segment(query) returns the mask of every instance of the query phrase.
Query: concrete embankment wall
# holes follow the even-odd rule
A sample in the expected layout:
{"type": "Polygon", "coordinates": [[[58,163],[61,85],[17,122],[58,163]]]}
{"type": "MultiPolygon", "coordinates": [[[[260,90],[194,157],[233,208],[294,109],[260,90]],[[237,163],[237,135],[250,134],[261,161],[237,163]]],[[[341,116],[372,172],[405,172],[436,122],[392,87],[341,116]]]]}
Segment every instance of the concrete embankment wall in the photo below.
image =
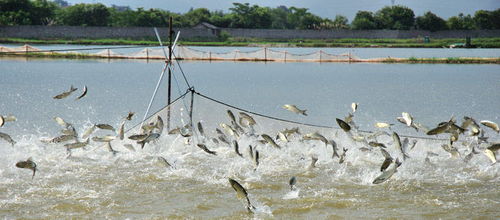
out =
{"type": "MultiPolygon", "coordinates": [[[[429,32],[430,31],[412,30],[403,31],[395,30],[289,30],[267,29],[244,29],[222,28],[218,30],[205,29],[201,28],[174,28],[175,31],[180,31],[183,39],[191,39],[195,38],[202,39],[210,39],[217,38],[218,34],[224,31],[228,32],[232,37],[239,37],[277,39],[321,39],[344,38],[391,38],[395,39],[416,38],[427,36],[434,38],[463,38],[468,36],[474,38],[483,38],[500,37],[500,30],[461,30],[429,32]]],[[[153,28],[147,27],[93,27],[71,26],[0,26],[0,38],[23,38],[46,39],[56,38],[73,39],[125,38],[126,39],[155,39],[155,34],[153,28]]],[[[158,28],[160,35],[166,37],[168,32],[167,28],[158,28]]]]}

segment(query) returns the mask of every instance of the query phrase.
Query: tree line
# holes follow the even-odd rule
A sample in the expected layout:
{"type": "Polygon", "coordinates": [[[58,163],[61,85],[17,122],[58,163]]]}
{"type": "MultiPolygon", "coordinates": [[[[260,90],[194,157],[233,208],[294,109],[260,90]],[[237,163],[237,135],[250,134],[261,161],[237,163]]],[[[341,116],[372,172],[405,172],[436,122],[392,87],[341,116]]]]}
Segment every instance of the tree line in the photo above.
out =
{"type": "Polygon", "coordinates": [[[54,25],[127,27],[131,26],[164,27],[168,26],[168,18],[172,16],[175,27],[192,27],[202,22],[206,22],[222,28],[252,28],[275,29],[313,29],[317,30],[348,29],[362,30],[379,29],[404,30],[414,29],[435,31],[446,30],[500,29],[500,9],[490,11],[484,10],[476,11],[474,15],[465,15],[461,13],[446,20],[429,11],[423,15],[415,17],[413,10],[402,5],[387,6],[375,12],[365,11],[358,11],[351,24],[346,17],[341,15],[336,15],[334,19],[324,18],[311,13],[307,8],[303,8],[280,6],[275,8],[263,7],[246,3],[234,3],[227,13],[218,10],[212,11],[205,8],[192,9],[183,14],[160,9],[148,9],[140,8],[133,10],[127,7],[108,7],[102,4],[79,4],[68,6],[61,0],[50,1],[46,0],[0,0],[0,25],[54,25]]]}

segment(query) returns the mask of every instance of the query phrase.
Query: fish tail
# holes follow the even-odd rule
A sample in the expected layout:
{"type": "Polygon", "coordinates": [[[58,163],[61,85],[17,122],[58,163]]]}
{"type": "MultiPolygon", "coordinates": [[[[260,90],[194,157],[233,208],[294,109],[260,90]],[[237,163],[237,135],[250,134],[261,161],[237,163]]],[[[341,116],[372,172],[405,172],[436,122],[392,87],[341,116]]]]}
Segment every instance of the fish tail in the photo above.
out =
{"type": "Polygon", "coordinates": [[[308,116],[307,115],[306,111],[308,110],[304,110],[300,113],[303,114],[304,116],[308,116]]]}

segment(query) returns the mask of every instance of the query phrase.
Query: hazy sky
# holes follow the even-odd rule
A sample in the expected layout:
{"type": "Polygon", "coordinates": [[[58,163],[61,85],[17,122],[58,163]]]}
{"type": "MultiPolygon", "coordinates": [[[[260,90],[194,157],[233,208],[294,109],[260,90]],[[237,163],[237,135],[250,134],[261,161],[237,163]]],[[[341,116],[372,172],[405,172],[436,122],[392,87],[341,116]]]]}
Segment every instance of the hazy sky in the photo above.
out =
{"type": "MultiPolygon", "coordinates": [[[[70,4],[83,3],[102,3],[108,6],[112,4],[134,8],[140,7],[147,8],[159,8],[174,12],[185,13],[191,8],[207,8],[210,10],[222,10],[226,12],[231,7],[233,2],[256,4],[260,6],[276,7],[280,5],[284,5],[288,7],[293,6],[304,8],[309,8],[309,11],[322,17],[334,18],[338,14],[347,16],[351,22],[357,11],[361,10],[372,11],[376,11],[383,7],[391,4],[391,0],[266,0],[248,0],[244,1],[230,0],[99,0],[67,0],[70,4]]],[[[465,14],[472,14],[479,9],[490,10],[500,8],[500,0],[395,0],[395,4],[403,5],[411,8],[415,13],[417,17],[427,11],[431,11],[441,17],[446,18],[456,15],[461,12],[465,14]]]]}

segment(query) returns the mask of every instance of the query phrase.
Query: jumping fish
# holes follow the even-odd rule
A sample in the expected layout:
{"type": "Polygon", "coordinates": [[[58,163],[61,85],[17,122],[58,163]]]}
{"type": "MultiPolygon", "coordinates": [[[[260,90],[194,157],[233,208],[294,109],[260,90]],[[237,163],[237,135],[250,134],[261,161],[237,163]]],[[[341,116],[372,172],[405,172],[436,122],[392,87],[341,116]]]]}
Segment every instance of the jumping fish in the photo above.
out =
{"type": "Polygon", "coordinates": [[[29,169],[33,171],[32,179],[34,178],[37,168],[37,164],[33,161],[31,157],[24,161],[20,161],[16,163],[16,167],[21,168],[29,169]]]}
{"type": "Polygon", "coordinates": [[[300,134],[299,129],[298,127],[294,127],[296,128],[286,129],[281,132],[287,136],[287,137],[295,133],[298,134],[300,134]]]}
{"type": "Polygon", "coordinates": [[[247,122],[249,126],[252,126],[256,124],[256,122],[253,117],[252,117],[248,114],[244,112],[239,112],[240,120],[240,124],[243,126],[244,123],[241,122],[244,121],[242,120],[247,121],[247,122]]]}
{"type": "Polygon", "coordinates": [[[198,130],[201,136],[205,136],[203,127],[200,121],[199,123],[198,121],[197,126],[198,130]]]}
{"type": "Polygon", "coordinates": [[[186,137],[191,137],[193,133],[192,129],[189,125],[185,125],[185,126],[181,128],[179,132],[181,136],[186,137]]]}
{"type": "Polygon", "coordinates": [[[385,159],[384,160],[384,161],[381,166],[380,171],[382,172],[386,170],[393,161],[393,159],[389,153],[385,150],[383,148],[379,148],[381,149],[381,153],[382,153],[385,159]]]}
{"type": "Polygon", "coordinates": [[[218,154],[214,151],[209,150],[206,146],[205,144],[197,144],[198,147],[204,151],[209,154],[216,155],[218,154]]]}
{"type": "Polygon", "coordinates": [[[78,142],[66,144],[63,146],[65,146],[67,150],[75,149],[84,147],[89,144],[90,138],[87,138],[87,140],[83,142],[78,142]]]}
{"type": "Polygon", "coordinates": [[[271,145],[276,148],[281,149],[281,148],[278,144],[277,145],[274,141],[270,136],[266,134],[262,134],[261,136],[265,141],[271,145]]]}
{"type": "Polygon", "coordinates": [[[491,146],[484,150],[484,154],[488,157],[493,164],[495,164],[497,161],[495,153],[500,149],[500,143],[495,143],[497,144],[492,144],[491,146]]]}
{"type": "Polygon", "coordinates": [[[333,150],[332,154],[332,158],[336,157],[335,156],[340,158],[340,157],[337,151],[337,144],[333,139],[328,142],[332,145],[332,150],[333,150]]]}
{"type": "Polygon", "coordinates": [[[451,156],[455,158],[455,157],[459,157],[460,155],[459,151],[454,146],[450,144],[444,144],[440,146],[447,152],[451,154],[451,156]]]}
{"type": "Polygon", "coordinates": [[[92,138],[93,141],[98,142],[110,142],[116,139],[116,136],[106,135],[107,136],[98,137],[96,136],[92,138]]]}
{"type": "Polygon", "coordinates": [[[0,127],[2,127],[4,125],[5,121],[2,115],[0,115],[0,127]]]}
{"type": "Polygon", "coordinates": [[[293,191],[295,187],[295,185],[297,181],[295,176],[292,176],[289,181],[290,190],[293,191]]]}
{"type": "Polygon", "coordinates": [[[17,121],[17,118],[13,115],[9,115],[7,116],[3,116],[4,121],[6,122],[10,122],[17,121]]]}
{"type": "Polygon", "coordinates": [[[133,115],[134,117],[135,112],[129,112],[127,116],[124,118],[129,121],[132,120],[133,115]]]}
{"type": "Polygon", "coordinates": [[[384,182],[389,179],[389,178],[393,176],[393,174],[397,172],[397,169],[402,163],[398,161],[400,160],[396,160],[392,167],[386,170],[371,183],[375,184],[379,184],[384,182]]]}
{"type": "Polygon", "coordinates": [[[254,159],[254,155],[253,148],[250,144],[248,148],[249,157],[253,160],[254,159]]]}
{"type": "Polygon", "coordinates": [[[254,161],[255,167],[256,167],[255,169],[258,167],[259,163],[260,154],[258,150],[255,150],[254,161]]]}
{"type": "Polygon", "coordinates": [[[118,132],[117,136],[118,136],[120,140],[123,140],[124,138],[124,132],[125,128],[124,130],[125,121],[123,121],[120,126],[118,132]]]}
{"type": "Polygon", "coordinates": [[[353,113],[355,113],[358,107],[359,103],[357,103],[353,102],[352,104],[351,102],[351,108],[353,113]]]}
{"type": "Polygon", "coordinates": [[[140,144],[142,149],[144,148],[145,144],[158,139],[160,136],[160,134],[158,133],[151,133],[147,135],[144,139],[137,142],[139,144],[140,144]]]}
{"type": "Polygon", "coordinates": [[[315,156],[311,156],[311,162],[308,168],[309,170],[316,167],[316,163],[318,160],[319,159],[315,156]]]}
{"type": "Polygon", "coordinates": [[[400,151],[403,156],[403,160],[406,160],[406,158],[410,158],[409,157],[405,151],[405,149],[403,149],[403,146],[400,139],[399,135],[395,132],[393,132],[392,137],[395,145],[398,150],[400,150],[400,151]]]}
{"type": "Polygon", "coordinates": [[[374,147],[386,148],[386,146],[382,143],[376,142],[374,141],[370,141],[368,144],[369,146],[374,147]]]}
{"type": "Polygon", "coordinates": [[[93,125],[92,126],[86,129],[82,136],[83,139],[86,139],[88,137],[95,131],[96,127],[97,126],[93,125]]]}
{"type": "Polygon", "coordinates": [[[285,134],[280,131],[279,131],[277,135],[277,138],[275,139],[278,139],[282,141],[283,142],[288,142],[288,140],[285,134]]]}
{"type": "Polygon", "coordinates": [[[96,127],[102,129],[106,130],[110,130],[114,132],[115,130],[116,129],[112,126],[108,124],[97,124],[96,127]]]}
{"type": "Polygon", "coordinates": [[[172,166],[171,165],[164,157],[160,156],[157,157],[157,158],[159,162],[163,164],[164,166],[168,168],[172,166]]]}
{"type": "Polygon", "coordinates": [[[69,125],[69,124],[65,122],[62,118],[58,117],[54,117],[54,119],[57,123],[63,127],[67,128],[69,125]]]}
{"type": "Polygon", "coordinates": [[[500,128],[499,128],[498,124],[497,124],[494,122],[486,120],[482,120],[481,122],[480,120],[480,123],[492,129],[498,133],[500,132],[500,128]]]}
{"type": "Polygon", "coordinates": [[[149,134],[135,134],[137,135],[132,135],[128,137],[128,138],[132,140],[136,140],[140,141],[145,139],[148,135],[149,134]]]}
{"type": "Polygon", "coordinates": [[[87,93],[87,88],[88,87],[84,86],[83,92],[80,96],[75,99],[76,100],[78,100],[84,97],[87,93]]]}
{"type": "Polygon", "coordinates": [[[243,157],[243,156],[239,151],[239,146],[237,141],[235,140],[234,139],[233,144],[235,152],[238,156],[243,157]]]}
{"type": "Polygon", "coordinates": [[[297,106],[288,104],[284,104],[286,105],[283,105],[283,108],[290,111],[298,114],[303,114],[301,115],[307,116],[306,111],[308,110],[300,110],[297,106]]]}
{"type": "Polygon", "coordinates": [[[315,133],[310,133],[303,136],[303,139],[306,140],[318,140],[323,142],[324,144],[325,142],[325,146],[328,145],[328,140],[323,136],[317,132],[313,132],[315,133]]]}
{"type": "Polygon", "coordinates": [[[104,146],[106,146],[106,147],[108,150],[109,151],[114,155],[115,155],[119,152],[115,150],[114,150],[111,145],[111,142],[106,142],[104,146]]]}
{"type": "Polygon", "coordinates": [[[169,131],[168,132],[169,135],[176,134],[180,134],[180,129],[182,128],[179,127],[175,127],[177,128],[172,129],[169,131]]]}
{"type": "Polygon", "coordinates": [[[339,160],[339,164],[342,164],[345,160],[346,154],[348,150],[349,149],[343,148],[343,153],[344,154],[340,155],[339,160]]]}
{"type": "Polygon", "coordinates": [[[60,143],[69,141],[75,139],[75,136],[73,135],[60,135],[62,136],[55,137],[48,142],[53,143],[60,143]]]}
{"type": "Polygon", "coordinates": [[[404,120],[406,124],[406,125],[410,127],[413,123],[413,118],[410,114],[406,112],[402,112],[402,117],[404,120]]]}
{"type": "Polygon", "coordinates": [[[238,137],[238,135],[236,131],[237,130],[235,130],[230,126],[224,123],[220,123],[220,125],[219,123],[220,127],[224,129],[229,135],[233,136],[238,137]]]}
{"type": "Polygon", "coordinates": [[[52,98],[55,99],[62,99],[68,97],[72,93],[78,89],[76,88],[74,88],[73,85],[71,85],[70,90],[57,95],[52,98]]]}
{"type": "Polygon", "coordinates": [[[1,138],[8,142],[13,146],[17,143],[12,139],[10,135],[6,134],[7,133],[0,132],[0,138],[1,138]]]}
{"type": "Polygon", "coordinates": [[[162,134],[162,132],[164,128],[164,123],[162,118],[158,115],[157,118],[155,125],[155,126],[158,130],[157,133],[162,134]]]}
{"type": "Polygon", "coordinates": [[[246,208],[249,212],[253,213],[253,211],[251,210],[255,209],[255,207],[251,205],[250,201],[248,197],[248,194],[245,188],[235,180],[230,178],[228,178],[229,182],[232,187],[236,192],[238,198],[241,199],[246,199],[247,204],[246,208]]]}
{"type": "Polygon", "coordinates": [[[337,123],[342,129],[343,130],[346,132],[349,132],[351,130],[351,126],[344,121],[338,118],[336,118],[336,121],[337,123]]]}
{"type": "Polygon", "coordinates": [[[387,128],[392,126],[395,124],[391,124],[383,122],[377,122],[376,124],[375,122],[375,127],[380,128],[387,128]]]}

